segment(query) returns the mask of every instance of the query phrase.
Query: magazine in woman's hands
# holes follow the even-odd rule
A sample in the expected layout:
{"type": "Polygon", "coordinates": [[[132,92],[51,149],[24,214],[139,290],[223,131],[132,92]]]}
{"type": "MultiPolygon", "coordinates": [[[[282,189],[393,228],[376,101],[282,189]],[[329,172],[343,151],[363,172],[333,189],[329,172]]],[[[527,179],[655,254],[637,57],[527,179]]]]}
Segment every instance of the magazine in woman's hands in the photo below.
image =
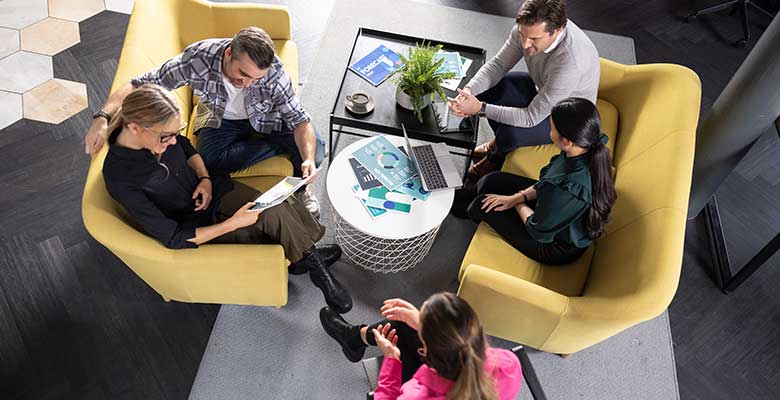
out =
{"type": "Polygon", "coordinates": [[[287,177],[275,185],[267,191],[261,194],[258,198],[254,200],[255,205],[250,208],[251,211],[260,211],[280,204],[304,185],[310,183],[317,174],[319,168],[307,178],[291,177],[287,177]]]}

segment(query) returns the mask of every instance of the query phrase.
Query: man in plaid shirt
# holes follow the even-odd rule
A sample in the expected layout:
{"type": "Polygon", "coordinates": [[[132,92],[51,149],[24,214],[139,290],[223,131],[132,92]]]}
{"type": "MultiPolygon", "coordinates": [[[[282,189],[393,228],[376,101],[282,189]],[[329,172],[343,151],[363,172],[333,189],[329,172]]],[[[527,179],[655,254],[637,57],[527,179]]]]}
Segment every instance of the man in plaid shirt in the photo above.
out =
{"type": "MultiPolygon", "coordinates": [[[[182,53],[163,63],[160,67],[135,78],[111,95],[102,109],[94,117],[94,121],[86,137],[86,152],[91,155],[101,148],[105,139],[108,120],[117,112],[125,96],[135,88],[147,83],[154,83],[172,90],[188,84],[199,98],[194,115],[192,131],[198,136],[198,149],[209,171],[215,174],[227,174],[247,168],[267,158],[280,154],[290,154],[295,176],[310,177],[324,158],[325,144],[311,123],[309,114],[302,107],[290,79],[275,52],[271,38],[261,28],[249,27],[242,29],[233,39],[207,39],[188,46],[182,53]]],[[[303,193],[303,201],[313,214],[319,215],[319,204],[307,188],[303,193]]]]}

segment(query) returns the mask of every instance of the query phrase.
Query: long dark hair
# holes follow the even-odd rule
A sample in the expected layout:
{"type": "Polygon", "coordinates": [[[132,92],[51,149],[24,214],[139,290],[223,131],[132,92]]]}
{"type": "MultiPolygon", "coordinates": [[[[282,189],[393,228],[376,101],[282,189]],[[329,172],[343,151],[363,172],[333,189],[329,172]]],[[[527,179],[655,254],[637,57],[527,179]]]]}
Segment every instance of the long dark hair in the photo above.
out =
{"type": "Polygon", "coordinates": [[[483,328],[474,311],[466,301],[451,293],[443,292],[432,295],[425,302],[420,315],[421,330],[420,334],[425,343],[427,350],[425,358],[428,365],[435,370],[438,375],[455,382],[447,396],[448,399],[498,399],[494,380],[485,373],[484,366],[488,344],[483,328]]]}
{"type": "Polygon", "coordinates": [[[602,137],[600,116],[595,105],[587,99],[573,97],[562,100],[554,106],[551,112],[551,118],[559,134],[580,147],[588,149],[589,159],[589,165],[592,187],[592,204],[585,225],[590,238],[594,239],[600,236],[609,220],[610,211],[617,197],[611,172],[611,160],[609,152],[601,138],[602,137]]]}

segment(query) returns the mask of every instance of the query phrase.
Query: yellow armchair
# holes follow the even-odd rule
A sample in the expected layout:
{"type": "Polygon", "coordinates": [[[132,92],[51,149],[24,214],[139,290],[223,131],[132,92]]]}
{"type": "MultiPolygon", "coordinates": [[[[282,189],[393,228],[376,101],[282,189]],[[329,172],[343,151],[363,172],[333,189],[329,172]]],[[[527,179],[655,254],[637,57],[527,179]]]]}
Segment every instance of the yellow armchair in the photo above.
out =
{"type": "MultiPolygon", "coordinates": [[[[676,291],[682,262],[685,228],[701,93],[700,81],[693,71],[677,65],[659,64],[628,66],[602,59],[598,107],[603,119],[603,130],[610,138],[618,197],[604,235],[576,262],[563,266],[545,266],[528,259],[507,244],[486,224],[480,224],[461,265],[459,295],[468,300],[478,313],[489,334],[553,353],[570,354],[591,346],[634,325],[657,316],[667,308],[676,291]]],[[[538,179],[539,170],[557,150],[551,145],[517,149],[508,157],[503,170],[538,179]]]]}
{"type": "MultiPolygon", "coordinates": [[[[124,211],[109,195],[103,182],[102,167],[107,151],[105,147],[93,157],[83,193],[82,213],[85,226],[94,238],[109,249],[165,299],[186,302],[282,306],[287,303],[287,264],[282,247],[278,245],[249,245],[205,244],[196,249],[171,250],[135,228],[124,211]]],[[[286,7],[239,3],[212,3],[202,0],[136,0],[111,91],[115,90],[135,76],[157,67],[195,41],[208,38],[231,37],[242,27],[253,25],[263,28],[273,38],[278,54],[296,87],[298,80],[297,49],[290,35],[290,17],[286,7]]],[[[292,172],[292,166],[286,157],[277,155],[233,176],[240,181],[261,190],[265,190],[292,172]]],[[[175,90],[183,109],[183,119],[189,120],[196,100],[187,86],[175,90]]],[[[187,135],[195,142],[192,132],[187,135]]]]}

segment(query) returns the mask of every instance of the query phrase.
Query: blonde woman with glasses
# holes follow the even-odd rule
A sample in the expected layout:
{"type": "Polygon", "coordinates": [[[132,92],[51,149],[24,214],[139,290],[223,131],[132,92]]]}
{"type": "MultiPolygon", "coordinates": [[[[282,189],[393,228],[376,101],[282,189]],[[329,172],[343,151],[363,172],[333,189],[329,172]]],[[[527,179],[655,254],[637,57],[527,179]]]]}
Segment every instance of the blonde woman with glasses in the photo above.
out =
{"type": "Polygon", "coordinates": [[[228,176],[211,176],[202,159],[186,137],[179,135],[183,130],[180,107],[172,93],[160,86],[148,84],[137,88],[124,98],[119,112],[113,117],[108,130],[109,149],[103,168],[103,176],[110,195],[121,204],[146,233],[155,238],[170,249],[194,248],[203,243],[278,243],[283,247],[287,258],[291,261],[290,274],[302,274],[308,272],[313,283],[321,289],[328,305],[339,312],[348,312],[352,306],[351,295],[332,275],[327,268],[341,256],[341,250],[336,244],[317,248],[314,244],[323,237],[325,229],[300,201],[291,200],[260,212],[250,210],[251,201],[261,193],[239,182],[232,182],[228,176]]]}

